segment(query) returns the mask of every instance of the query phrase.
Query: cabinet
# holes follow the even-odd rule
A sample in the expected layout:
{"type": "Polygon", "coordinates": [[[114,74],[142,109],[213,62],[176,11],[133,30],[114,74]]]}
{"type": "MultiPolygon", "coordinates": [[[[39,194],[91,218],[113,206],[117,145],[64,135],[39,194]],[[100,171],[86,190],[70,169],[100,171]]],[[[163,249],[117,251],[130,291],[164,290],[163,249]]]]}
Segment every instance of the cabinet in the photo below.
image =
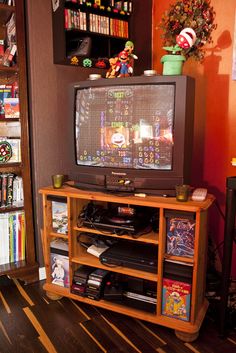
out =
{"type": "Polygon", "coordinates": [[[139,59],[135,60],[134,71],[136,75],[142,74],[145,69],[151,69],[151,38],[152,0],[146,0],[144,5],[142,0],[128,1],[101,0],[99,1],[67,1],[63,0],[56,6],[52,7],[53,40],[53,47],[54,63],[59,64],[106,69],[109,67],[109,59],[123,50],[127,40],[133,41],[134,45],[134,52],[139,59]]]}
{"type": "Polygon", "coordinates": [[[0,232],[1,236],[0,265],[0,275],[7,275],[21,279],[27,282],[38,279],[38,266],[35,260],[34,230],[33,225],[32,202],[29,137],[28,114],[27,75],[26,74],[26,50],[24,0],[16,0],[16,6],[9,6],[4,4],[0,4],[0,94],[1,98],[0,119],[0,196],[0,232]]]}
{"type": "Polygon", "coordinates": [[[50,186],[40,189],[43,199],[44,224],[42,231],[42,239],[46,271],[46,282],[43,286],[49,297],[56,299],[60,296],[66,296],[83,302],[131,316],[140,319],[145,320],[174,329],[179,338],[190,341],[196,339],[200,327],[209,304],[204,296],[207,250],[207,220],[208,210],[214,201],[214,197],[210,195],[204,202],[189,201],[185,202],[179,202],[174,198],[169,198],[149,196],[143,198],[135,196],[119,196],[98,192],[82,191],[69,186],[64,186],[60,189],[54,189],[50,186]],[[112,302],[104,299],[95,300],[72,293],[71,288],[74,273],[82,265],[110,271],[123,276],[141,279],[154,285],[157,294],[151,311],[132,307],[123,303],[112,302]],[[83,208],[91,201],[106,208],[117,203],[131,207],[141,206],[145,209],[152,209],[158,216],[157,227],[153,227],[148,233],[136,238],[124,233],[122,236],[78,224],[78,218],[83,208]],[[133,268],[122,266],[109,267],[100,262],[98,258],[88,253],[78,240],[78,236],[85,233],[93,235],[100,234],[110,239],[122,240],[122,242],[129,241],[129,246],[140,244],[144,247],[149,246],[156,249],[157,268],[153,271],[148,271],[138,268],[133,268]],[[191,296],[189,303],[189,318],[184,321],[174,314],[171,318],[163,314],[163,305],[164,301],[163,286],[166,275],[166,263],[172,264],[186,268],[190,268],[191,296]],[[180,256],[167,252],[167,240],[168,218],[170,214],[179,217],[180,213],[185,218],[194,220],[194,231],[192,235],[194,254],[190,256],[180,256]],[[63,239],[68,241],[69,281],[69,287],[58,286],[52,283],[52,264],[50,258],[50,244],[56,239],[63,239]],[[66,202],[68,215],[68,234],[61,234],[55,231],[52,226],[52,201],[62,199],[66,202]]]}

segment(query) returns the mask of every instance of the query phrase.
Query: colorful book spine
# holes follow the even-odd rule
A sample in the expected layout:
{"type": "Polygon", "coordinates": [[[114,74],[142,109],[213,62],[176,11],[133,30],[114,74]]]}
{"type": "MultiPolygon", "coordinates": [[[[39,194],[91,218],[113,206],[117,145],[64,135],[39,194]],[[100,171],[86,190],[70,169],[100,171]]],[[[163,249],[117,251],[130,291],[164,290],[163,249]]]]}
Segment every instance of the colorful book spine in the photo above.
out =
{"type": "Polygon", "coordinates": [[[15,213],[12,215],[13,221],[13,226],[12,224],[13,234],[13,262],[18,261],[18,230],[17,217],[17,213],[15,213]]]}
{"type": "Polygon", "coordinates": [[[3,264],[5,264],[9,262],[9,233],[8,214],[6,213],[0,213],[0,265],[3,264]]]}
{"type": "Polygon", "coordinates": [[[25,260],[26,250],[26,236],[25,219],[25,215],[23,212],[21,215],[21,221],[20,219],[21,227],[21,260],[25,260]]]}
{"type": "Polygon", "coordinates": [[[10,262],[14,262],[14,234],[13,225],[14,221],[13,218],[13,214],[11,213],[9,213],[9,258],[10,262]]]}
{"type": "Polygon", "coordinates": [[[21,230],[22,224],[22,212],[18,212],[17,215],[17,221],[18,237],[18,243],[17,250],[18,256],[18,260],[22,260],[22,228],[21,230]]]}

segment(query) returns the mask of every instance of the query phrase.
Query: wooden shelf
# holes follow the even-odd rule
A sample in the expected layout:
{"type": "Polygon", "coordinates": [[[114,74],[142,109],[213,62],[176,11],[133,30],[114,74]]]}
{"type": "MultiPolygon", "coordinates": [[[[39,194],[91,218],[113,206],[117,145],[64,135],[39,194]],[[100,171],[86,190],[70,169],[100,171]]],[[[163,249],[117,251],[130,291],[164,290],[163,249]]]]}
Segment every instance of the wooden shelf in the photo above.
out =
{"type": "Polygon", "coordinates": [[[72,263],[76,263],[81,265],[85,265],[110,271],[118,273],[121,273],[130,276],[144,279],[149,280],[155,282],[157,282],[157,274],[152,273],[144,271],[137,270],[120,266],[108,266],[102,265],[98,258],[88,253],[86,255],[77,257],[72,257],[71,260],[72,263]]]}
{"type": "Polygon", "coordinates": [[[139,238],[133,238],[132,236],[128,235],[117,236],[116,234],[112,234],[108,232],[94,229],[83,227],[74,227],[73,229],[76,231],[89,233],[94,234],[106,235],[106,236],[119,239],[123,239],[136,241],[146,243],[154,244],[158,245],[158,234],[154,232],[149,232],[151,233],[141,235],[139,238]]]}
{"type": "MultiPolygon", "coordinates": [[[[0,208],[0,215],[14,212],[18,215],[18,211],[23,211],[25,218],[25,231],[26,235],[25,256],[25,260],[12,263],[8,263],[0,266],[0,275],[7,275],[12,277],[16,277],[26,282],[30,282],[38,280],[39,276],[38,269],[38,265],[35,258],[35,247],[34,238],[32,193],[31,184],[31,171],[29,133],[28,118],[28,95],[26,57],[26,34],[25,11],[25,0],[16,0],[16,6],[9,6],[4,4],[0,4],[0,21],[1,39],[5,39],[6,31],[6,24],[14,13],[16,32],[17,58],[17,65],[9,66],[0,65],[0,81],[1,85],[9,85],[17,82],[20,105],[20,119],[0,117],[0,136],[6,136],[10,135],[16,138],[20,139],[21,149],[21,162],[15,163],[10,162],[0,164],[0,173],[12,173],[22,178],[24,198],[24,205],[20,207],[11,206],[11,207],[0,208]]],[[[6,230],[4,230],[4,236],[10,236],[6,230]]],[[[11,249],[12,253],[15,254],[15,249],[11,249]]]]}
{"type": "Polygon", "coordinates": [[[3,117],[1,118],[0,119],[0,123],[5,123],[14,122],[18,122],[21,120],[18,118],[7,118],[3,117]]]}
{"type": "Polygon", "coordinates": [[[55,232],[51,232],[50,231],[49,236],[55,238],[59,238],[68,240],[68,235],[67,234],[63,234],[55,232]]]}
{"type": "Polygon", "coordinates": [[[19,69],[17,65],[13,66],[8,66],[10,67],[6,66],[0,65],[0,77],[4,76],[2,75],[11,74],[17,74],[19,71],[19,69]]]}
{"type": "Polygon", "coordinates": [[[1,207],[0,209],[0,213],[5,213],[17,211],[23,210],[24,209],[23,205],[22,207],[12,206],[8,206],[10,207],[1,207]]]}
{"type": "Polygon", "coordinates": [[[17,262],[0,265],[0,274],[3,275],[7,275],[11,277],[16,277],[25,282],[25,283],[29,283],[34,282],[39,279],[38,270],[38,266],[37,262],[29,263],[26,261],[17,261],[17,262]]]}
{"type": "MultiPolygon", "coordinates": [[[[44,287],[49,297],[55,295],[65,296],[82,302],[118,312],[165,326],[176,330],[176,335],[182,332],[188,334],[190,341],[196,338],[207,310],[208,303],[204,296],[207,253],[207,219],[208,209],[214,201],[214,197],[210,194],[204,202],[194,202],[190,200],[184,203],[179,203],[173,198],[150,196],[143,198],[132,196],[125,196],[121,198],[117,195],[112,195],[104,193],[80,190],[66,185],[60,189],[54,189],[50,187],[41,188],[40,192],[43,196],[44,222],[44,228],[42,232],[42,236],[46,273],[46,283],[44,287]],[[121,304],[104,300],[94,300],[71,293],[69,288],[65,288],[52,284],[51,271],[50,239],[54,236],[60,237],[58,234],[50,231],[52,220],[52,210],[51,203],[54,196],[67,198],[68,210],[68,236],[62,236],[63,239],[68,239],[69,253],[68,259],[69,265],[70,287],[72,284],[74,271],[78,269],[81,264],[94,268],[107,270],[113,273],[120,274],[122,278],[130,278],[142,279],[148,282],[156,283],[157,293],[156,313],[151,315],[148,311],[134,309],[121,304]],[[127,235],[119,237],[113,234],[105,234],[101,231],[75,226],[79,210],[92,200],[100,204],[104,203],[105,208],[110,203],[119,203],[156,208],[159,218],[159,230],[158,234],[154,232],[144,235],[137,239],[133,239],[127,235]],[[84,232],[91,234],[100,234],[105,237],[122,239],[122,243],[129,239],[129,247],[132,242],[146,243],[156,246],[158,263],[157,273],[152,273],[122,266],[107,266],[102,264],[98,258],[88,253],[77,240],[77,235],[84,232]],[[191,267],[191,296],[190,315],[183,320],[179,319],[178,315],[173,313],[169,316],[162,314],[163,296],[163,282],[171,278],[164,264],[168,259],[179,264],[191,267]],[[175,210],[178,215],[180,210],[191,214],[194,213],[195,226],[194,243],[194,254],[193,258],[166,255],[167,224],[166,211],[175,210]]],[[[186,276],[187,287],[189,282],[186,276]]]]}
{"type": "Polygon", "coordinates": [[[0,166],[0,170],[3,169],[16,168],[20,168],[21,166],[21,162],[17,162],[19,163],[1,163],[0,166]]]}
{"type": "Polygon", "coordinates": [[[21,175],[22,170],[22,166],[19,162],[18,164],[0,164],[0,172],[6,172],[13,173],[19,175],[21,175]]]}
{"type": "Polygon", "coordinates": [[[133,40],[135,47],[135,54],[141,59],[134,67],[134,75],[142,75],[144,70],[152,66],[151,44],[152,26],[151,20],[152,16],[152,0],[145,0],[145,4],[140,0],[135,0],[132,12],[126,12],[111,8],[109,12],[106,7],[104,8],[77,4],[65,1],[61,1],[57,11],[52,12],[53,34],[53,49],[54,63],[58,64],[76,66],[82,66],[88,68],[96,68],[107,69],[110,67],[108,59],[120,53],[124,48],[127,40],[133,40]],[[79,10],[87,15],[87,25],[89,22],[89,14],[94,14],[108,18],[117,19],[128,22],[129,32],[128,36],[122,37],[114,36],[90,31],[88,27],[84,30],[70,29],[69,31],[64,29],[64,9],[79,10]],[[90,53],[85,56],[73,56],[74,60],[68,58],[69,54],[74,48],[73,43],[76,38],[78,43],[88,36],[92,38],[92,45],[90,53]],[[90,65],[86,66],[83,62],[84,57],[90,60],[90,65]],[[105,66],[99,67],[98,62],[103,60],[105,66]],[[145,26],[140,26],[140,23],[145,23],[145,26]]]}
{"type": "Polygon", "coordinates": [[[58,294],[59,296],[63,296],[68,297],[72,299],[77,300],[84,303],[103,308],[109,310],[115,311],[121,314],[127,315],[143,320],[144,316],[146,321],[155,322],[156,315],[151,313],[129,307],[103,300],[98,301],[87,298],[74,294],[70,292],[69,288],[65,288],[57,286],[57,285],[45,283],[43,287],[45,291],[52,292],[58,294]]]}
{"type": "Polygon", "coordinates": [[[176,256],[165,254],[164,257],[166,260],[170,260],[174,262],[182,262],[190,265],[194,264],[194,260],[195,259],[181,256],[176,256]]]}
{"type": "Polygon", "coordinates": [[[207,311],[209,304],[207,300],[204,300],[202,307],[197,316],[196,322],[194,324],[186,323],[182,321],[163,316],[157,316],[156,314],[150,313],[119,304],[114,303],[103,300],[98,301],[87,298],[74,294],[70,292],[69,288],[64,288],[53,284],[45,283],[43,287],[46,292],[52,292],[57,294],[60,296],[65,296],[78,301],[105,309],[113,311],[136,318],[140,320],[144,320],[153,323],[165,326],[174,329],[188,333],[193,333],[198,332],[201,326],[203,320],[207,311]]]}

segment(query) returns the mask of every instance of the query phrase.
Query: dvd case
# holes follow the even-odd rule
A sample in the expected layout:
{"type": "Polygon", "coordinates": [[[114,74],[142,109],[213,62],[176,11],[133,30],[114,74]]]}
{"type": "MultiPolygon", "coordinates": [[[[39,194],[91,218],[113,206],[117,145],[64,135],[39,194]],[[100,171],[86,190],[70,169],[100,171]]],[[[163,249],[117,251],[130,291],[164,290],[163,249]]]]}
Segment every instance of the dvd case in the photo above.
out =
{"type": "Polygon", "coordinates": [[[191,294],[191,284],[170,279],[164,278],[163,277],[162,300],[162,315],[186,321],[190,321],[190,316],[191,294]]]}

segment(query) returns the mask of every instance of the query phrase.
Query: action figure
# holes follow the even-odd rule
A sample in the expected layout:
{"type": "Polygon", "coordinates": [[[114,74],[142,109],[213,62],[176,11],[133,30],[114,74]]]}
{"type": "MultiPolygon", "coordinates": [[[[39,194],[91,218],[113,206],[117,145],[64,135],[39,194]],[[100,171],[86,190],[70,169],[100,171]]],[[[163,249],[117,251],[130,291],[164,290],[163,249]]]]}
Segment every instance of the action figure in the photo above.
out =
{"type": "Polygon", "coordinates": [[[132,67],[129,63],[129,60],[127,51],[124,50],[120,52],[118,56],[118,61],[116,65],[116,72],[119,78],[120,77],[127,77],[131,76],[133,72],[133,68],[132,67]]]}
{"type": "Polygon", "coordinates": [[[134,49],[134,43],[132,41],[128,41],[125,43],[125,47],[124,49],[128,54],[129,62],[133,69],[134,65],[134,60],[136,60],[139,58],[133,53],[134,49]]]}
{"type": "Polygon", "coordinates": [[[118,57],[113,57],[115,58],[111,58],[109,59],[110,67],[107,72],[106,74],[106,78],[115,78],[116,76],[116,70],[117,64],[116,66],[118,59],[118,57]]]}

